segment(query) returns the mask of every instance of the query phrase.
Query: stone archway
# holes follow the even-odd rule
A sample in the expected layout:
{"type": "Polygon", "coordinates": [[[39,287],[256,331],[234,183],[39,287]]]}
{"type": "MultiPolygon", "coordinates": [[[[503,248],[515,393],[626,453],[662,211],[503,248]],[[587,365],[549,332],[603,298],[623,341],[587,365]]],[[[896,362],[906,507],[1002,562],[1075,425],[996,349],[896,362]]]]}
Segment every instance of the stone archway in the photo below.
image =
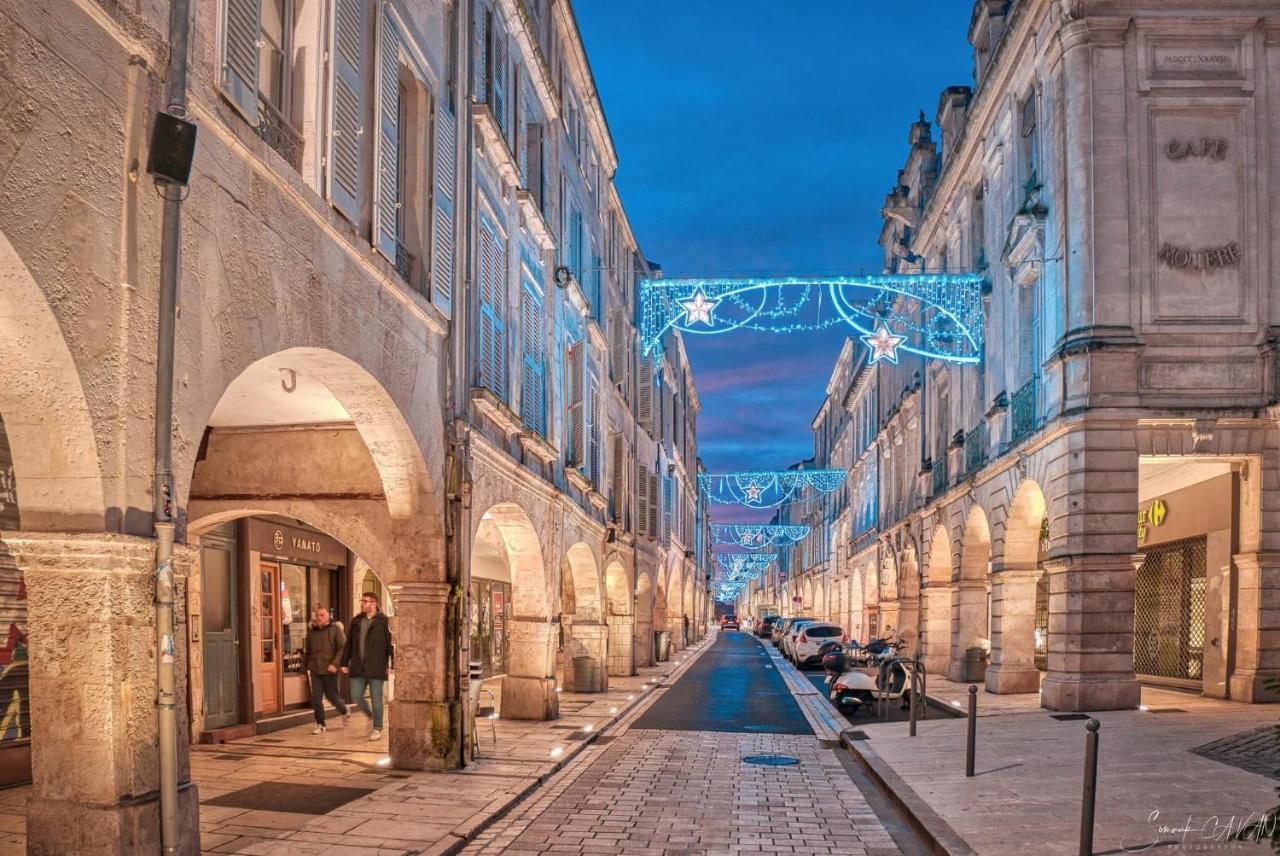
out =
{"type": "Polygon", "coordinates": [[[975,682],[983,680],[989,649],[991,538],[986,514],[980,506],[974,505],[969,512],[962,537],[959,575],[952,588],[952,634],[951,661],[948,668],[948,679],[959,682],[975,682]]]}
{"type": "Polygon", "coordinates": [[[939,525],[934,528],[929,545],[925,570],[925,587],[922,593],[920,622],[921,632],[920,652],[927,674],[945,674],[950,663],[951,645],[952,595],[953,559],[951,543],[946,528],[939,525]]]}
{"type": "Polygon", "coordinates": [[[634,660],[636,666],[654,666],[653,634],[657,626],[655,618],[655,598],[657,591],[648,572],[642,571],[637,575],[635,595],[635,626],[633,642],[634,660]]]}
{"type": "Polygon", "coordinates": [[[1027,478],[1019,486],[1014,495],[1004,527],[1003,554],[994,564],[992,579],[991,618],[991,663],[985,674],[987,691],[998,693],[1036,692],[1039,688],[1042,673],[1036,666],[1036,635],[1037,595],[1046,573],[1041,564],[1042,528],[1045,519],[1046,503],[1042,490],[1036,482],[1027,478]]]}
{"type": "Polygon", "coordinates": [[[683,600],[684,618],[683,634],[686,645],[692,644],[695,635],[702,635],[697,632],[696,608],[694,576],[693,569],[686,569],[683,600]]]}
{"type": "Polygon", "coordinates": [[[563,656],[563,688],[575,692],[600,692],[607,689],[608,629],[604,622],[602,586],[595,556],[587,543],[579,542],[568,549],[562,563],[561,586],[561,631],[563,656]],[[585,665],[575,662],[584,657],[591,661],[585,665]]]}
{"type": "Polygon", "coordinates": [[[507,674],[502,681],[500,716],[511,719],[546,720],[558,718],[558,696],[556,692],[555,669],[558,629],[554,623],[547,583],[545,562],[537,532],[527,513],[517,503],[505,502],[491,507],[480,517],[473,540],[473,556],[482,541],[502,556],[507,565],[511,582],[512,614],[508,631],[510,646],[507,674]]]}
{"type": "Polygon", "coordinates": [[[905,641],[905,652],[912,656],[918,656],[920,652],[918,646],[920,631],[920,574],[916,551],[914,543],[907,543],[898,562],[898,578],[897,587],[899,607],[899,631],[905,641]]]}
{"type": "Polygon", "coordinates": [[[615,555],[607,564],[605,570],[606,610],[608,633],[607,673],[611,676],[627,676],[635,674],[635,655],[633,641],[635,630],[635,602],[625,567],[615,555]]]}
{"type": "Polygon", "coordinates": [[[670,633],[672,654],[682,649],[685,645],[683,616],[684,612],[683,598],[684,594],[684,585],[683,572],[680,560],[674,560],[669,564],[666,590],[668,599],[666,614],[667,621],[666,628],[670,633]]]}

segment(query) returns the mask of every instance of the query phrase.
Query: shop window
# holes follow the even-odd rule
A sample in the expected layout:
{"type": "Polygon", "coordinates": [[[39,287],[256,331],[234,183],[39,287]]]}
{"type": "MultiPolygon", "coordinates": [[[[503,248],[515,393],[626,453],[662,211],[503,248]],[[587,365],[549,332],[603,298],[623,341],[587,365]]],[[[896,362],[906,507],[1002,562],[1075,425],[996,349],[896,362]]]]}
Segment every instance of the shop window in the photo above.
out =
{"type": "Polygon", "coordinates": [[[1135,598],[1134,647],[1134,670],[1140,675],[1181,680],[1198,681],[1203,679],[1203,652],[1205,624],[1207,540],[1204,536],[1147,548],[1144,562],[1137,574],[1135,598]]]}

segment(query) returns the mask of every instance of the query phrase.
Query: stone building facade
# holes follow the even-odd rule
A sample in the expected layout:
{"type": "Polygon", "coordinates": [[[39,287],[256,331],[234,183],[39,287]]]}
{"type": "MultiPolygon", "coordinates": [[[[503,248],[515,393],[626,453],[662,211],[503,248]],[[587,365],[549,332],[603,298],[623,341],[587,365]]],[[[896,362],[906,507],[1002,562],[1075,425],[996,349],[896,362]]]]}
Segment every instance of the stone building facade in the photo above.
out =
{"type": "MultiPolygon", "coordinates": [[[[697,635],[708,613],[705,580],[686,551],[696,523],[664,540],[659,521],[696,519],[696,396],[678,339],[655,362],[638,357],[634,319],[636,280],[657,273],[639,251],[612,179],[618,162],[568,0],[229,0],[192,4],[188,117],[200,129],[183,215],[173,431],[178,574],[180,743],[255,733],[307,703],[296,656],[312,606],[327,605],[346,621],[363,591],[375,591],[391,618],[397,651],[387,723],[392,764],[409,770],[454,767],[467,762],[468,661],[500,692],[503,717],[555,718],[557,686],[588,692],[652,659],[652,631],[697,635]],[[680,492],[660,488],[660,473],[686,482],[680,492]]],[[[157,736],[151,507],[161,199],[146,171],[152,117],[164,106],[169,3],[62,0],[0,6],[0,589],[5,624],[0,774],[6,783],[32,779],[27,838],[39,852],[137,852],[156,847],[157,736]]],[[[197,788],[180,747],[183,852],[198,851],[197,788]]]]}
{"type": "Polygon", "coordinates": [[[816,446],[850,469],[849,498],[833,523],[831,560],[801,570],[835,593],[816,606],[862,637],[892,627],[905,635],[930,672],[984,684],[991,693],[1036,692],[1051,710],[1135,708],[1142,681],[1194,688],[1209,696],[1254,702],[1275,698],[1266,683],[1280,672],[1277,545],[1277,293],[1271,274],[1280,252],[1275,236],[1277,93],[1269,83],[1280,68],[1280,5],[1264,0],[979,0],[968,33],[974,49],[975,84],[943,91],[933,124],[922,118],[910,128],[908,157],[885,203],[881,243],[886,272],[981,272],[988,281],[983,363],[964,367],[910,358],[867,366],[844,354],[815,426],[816,446]]]}

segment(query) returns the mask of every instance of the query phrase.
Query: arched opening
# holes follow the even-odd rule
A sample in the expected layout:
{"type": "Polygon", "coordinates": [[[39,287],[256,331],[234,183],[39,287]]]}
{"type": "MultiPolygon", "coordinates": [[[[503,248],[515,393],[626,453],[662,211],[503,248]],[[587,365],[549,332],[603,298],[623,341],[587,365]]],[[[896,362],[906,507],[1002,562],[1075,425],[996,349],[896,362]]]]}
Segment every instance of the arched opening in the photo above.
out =
{"type": "Polygon", "coordinates": [[[459,753],[456,735],[425,734],[415,724],[445,705],[456,716],[457,695],[436,678],[444,672],[451,640],[444,633],[448,588],[442,577],[443,537],[439,503],[421,450],[398,405],[377,379],[346,356],[318,348],[293,348],[259,359],[230,381],[216,401],[207,402],[207,421],[183,491],[189,541],[199,550],[190,585],[204,604],[200,641],[190,643],[193,721],[206,739],[276,728],[275,721],[309,705],[312,688],[301,652],[313,606],[327,605],[346,628],[355,620],[363,593],[373,594],[388,620],[397,651],[395,678],[373,689],[385,699],[384,726],[393,765],[414,770],[456,765],[459,753]]]}
{"type": "Polygon", "coordinates": [[[633,640],[635,631],[635,604],[625,566],[615,557],[606,564],[605,575],[607,622],[609,637],[607,655],[607,671],[609,676],[628,676],[635,673],[635,657],[633,640]]]}
{"type": "Polygon", "coordinates": [[[691,569],[685,575],[685,580],[683,602],[683,636],[686,645],[691,644],[694,638],[696,622],[696,609],[694,575],[691,569]]]}
{"type": "Polygon", "coordinates": [[[684,605],[683,600],[684,588],[683,569],[679,560],[674,560],[669,566],[666,590],[668,597],[666,614],[667,622],[666,628],[670,633],[671,649],[673,653],[685,647],[684,626],[684,605]]]}
{"type": "Polygon", "coordinates": [[[905,651],[913,656],[919,654],[918,643],[920,628],[920,585],[919,568],[916,551],[912,544],[907,544],[898,563],[898,577],[897,586],[899,605],[898,629],[905,641],[905,651]]]}
{"type": "Polygon", "coordinates": [[[1042,562],[1047,552],[1046,503],[1042,490],[1034,481],[1028,479],[1021,482],[1014,494],[1003,532],[1003,554],[992,576],[991,625],[991,664],[986,673],[986,686],[989,691],[1000,693],[1034,692],[1038,690],[1043,672],[1047,667],[1048,578],[1042,562]]]}
{"type": "Polygon", "coordinates": [[[633,641],[634,661],[636,666],[650,666],[654,665],[653,635],[657,626],[655,618],[655,598],[657,591],[648,572],[642,571],[637,575],[635,597],[635,628],[633,641]]]}
{"type": "Polygon", "coordinates": [[[953,574],[953,556],[951,542],[945,526],[939,525],[934,528],[928,545],[927,562],[925,570],[925,586],[921,596],[920,617],[921,636],[920,643],[921,655],[927,674],[945,674],[950,662],[952,605],[951,587],[953,574]]]}
{"type": "Polygon", "coordinates": [[[879,570],[879,611],[881,632],[885,634],[896,634],[901,631],[900,620],[900,604],[898,598],[898,572],[892,544],[886,540],[881,546],[882,553],[879,570]]]}
{"type": "Polygon", "coordinates": [[[948,673],[950,679],[959,682],[977,682],[983,680],[990,653],[991,547],[990,532],[986,513],[976,504],[969,512],[961,542],[960,568],[959,577],[952,587],[952,641],[951,662],[948,673]]]}
{"type": "Polygon", "coordinates": [[[587,544],[580,542],[569,548],[561,564],[561,601],[558,664],[561,686],[568,691],[589,693],[603,691],[607,686],[606,664],[607,660],[608,630],[603,619],[600,575],[594,554],[587,544]]]}
{"type": "Polygon", "coordinates": [[[493,506],[481,516],[472,540],[472,580],[493,578],[476,575],[504,576],[508,583],[502,599],[511,606],[503,618],[503,668],[500,692],[500,713],[503,718],[540,720],[553,719],[559,716],[555,674],[558,629],[553,623],[544,558],[536,529],[526,512],[518,504],[507,502],[493,506]]]}

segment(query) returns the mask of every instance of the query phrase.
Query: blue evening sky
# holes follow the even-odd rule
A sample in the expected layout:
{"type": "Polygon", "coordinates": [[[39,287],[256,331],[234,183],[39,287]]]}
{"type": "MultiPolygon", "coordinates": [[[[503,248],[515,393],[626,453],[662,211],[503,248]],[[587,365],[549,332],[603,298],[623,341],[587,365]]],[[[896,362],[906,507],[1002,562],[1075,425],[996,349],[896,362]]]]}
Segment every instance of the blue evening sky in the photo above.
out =
{"type": "MultiPolygon", "coordinates": [[[[865,0],[576,0],[575,10],[619,155],[618,186],[641,248],[671,276],[801,273],[855,273],[879,271],[880,207],[907,155],[907,132],[922,108],[932,121],[940,93],[947,85],[971,83],[971,56],[965,37],[972,6],[971,0],[914,0],[887,4],[865,0]]],[[[702,406],[698,450],[710,470],[783,468],[812,454],[810,426],[844,336],[836,329],[821,334],[686,336],[702,406]]]]}

